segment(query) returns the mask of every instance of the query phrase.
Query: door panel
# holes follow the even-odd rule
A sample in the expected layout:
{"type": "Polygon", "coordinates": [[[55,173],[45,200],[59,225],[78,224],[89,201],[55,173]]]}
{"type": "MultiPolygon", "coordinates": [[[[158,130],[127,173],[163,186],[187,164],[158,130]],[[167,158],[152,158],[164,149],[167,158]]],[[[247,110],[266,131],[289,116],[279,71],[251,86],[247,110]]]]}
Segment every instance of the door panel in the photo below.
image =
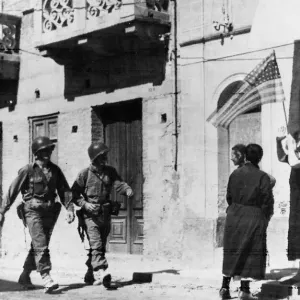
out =
{"type": "MultiPolygon", "coordinates": [[[[57,139],[58,134],[57,121],[57,117],[50,117],[52,118],[47,117],[49,118],[33,119],[32,122],[32,138],[34,139],[37,137],[42,136],[46,136],[50,138],[51,142],[55,144],[56,146],[53,152],[51,157],[51,161],[56,164],[58,163],[58,137],[57,139]]],[[[33,161],[33,156],[32,159],[33,161]]]]}
{"type": "Polygon", "coordinates": [[[142,253],[143,239],[143,227],[142,194],[142,130],[141,123],[139,120],[135,120],[131,123],[127,124],[127,130],[128,152],[131,154],[127,156],[128,174],[127,172],[128,183],[133,189],[135,193],[131,200],[132,205],[131,216],[130,216],[132,224],[131,229],[131,249],[133,253],[142,253]]]}
{"type": "MultiPolygon", "coordinates": [[[[125,182],[127,177],[126,168],[126,145],[124,144],[126,139],[126,128],[122,122],[116,122],[110,124],[106,126],[105,131],[106,143],[110,149],[108,160],[108,164],[116,168],[118,173],[125,182]]],[[[113,188],[112,197],[112,201],[118,201],[121,205],[120,213],[118,217],[112,217],[112,225],[111,232],[109,240],[109,250],[116,252],[129,252],[127,239],[128,227],[129,226],[127,221],[128,217],[128,206],[127,199],[125,196],[117,194],[113,188]]]]}
{"type": "Polygon", "coordinates": [[[104,123],[105,141],[110,149],[108,160],[108,164],[116,168],[122,179],[130,185],[134,191],[134,196],[129,199],[125,196],[117,195],[115,191],[112,194],[112,199],[117,200],[122,204],[120,212],[118,217],[112,216],[112,227],[108,245],[108,250],[114,252],[137,253],[142,253],[143,241],[143,216],[142,193],[142,123],[142,116],[141,103],[133,104],[126,104],[115,105],[106,109],[102,109],[102,114],[106,120],[104,123]]]}

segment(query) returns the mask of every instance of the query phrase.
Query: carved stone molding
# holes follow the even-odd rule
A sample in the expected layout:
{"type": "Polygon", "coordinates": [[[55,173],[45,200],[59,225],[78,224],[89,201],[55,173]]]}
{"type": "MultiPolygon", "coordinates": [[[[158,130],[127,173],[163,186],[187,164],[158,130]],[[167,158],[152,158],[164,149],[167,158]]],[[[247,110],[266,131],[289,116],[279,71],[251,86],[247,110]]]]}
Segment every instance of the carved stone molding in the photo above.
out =
{"type": "Polygon", "coordinates": [[[59,29],[67,26],[74,22],[74,13],[73,0],[43,0],[43,32],[47,32],[59,29]]]}
{"type": "Polygon", "coordinates": [[[86,14],[87,19],[91,19],[104,16],[114,11],[115,10],[119,10],[122,5],[122,0],[86,0],[86,8],[87,16],[86,14]]]}

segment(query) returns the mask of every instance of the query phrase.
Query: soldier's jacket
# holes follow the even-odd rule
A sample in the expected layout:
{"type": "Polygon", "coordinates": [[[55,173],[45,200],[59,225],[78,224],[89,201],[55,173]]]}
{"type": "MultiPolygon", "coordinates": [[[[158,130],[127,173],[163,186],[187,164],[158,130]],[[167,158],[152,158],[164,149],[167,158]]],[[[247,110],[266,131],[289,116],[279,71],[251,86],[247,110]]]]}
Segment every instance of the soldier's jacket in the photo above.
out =
{"type": "Polygon", "coordinates": [[[50,161],[48,167],[49,172],[46,176],[40,167],[35,163],[27,165],[20,169],[17,176],[10,186],[8,192],[4,198],[0,208],[0,212],[6,212],[14,202],[20,192],[22,193],[22,197],[24,202],[28,201],[32,199],[37,199],[43,201],[47,201],[54,202],[57,195],[58,194],[62,203],[67,209],[72,210],[74,205],[70,204],[71,196],[71,191],[68,183],[64,175],[59,167],[50,161]]]}
{"type": "Polygon", "coordinates": [[[77,205],[81,207],[87,202],[95,204],[103,204],[109,201],[112,188],[114,188],[118,193],[122,195],[126,195],[126,191],[130,188],[126,182],[124,182],[120,176],[114,168],[110,166],[104,166],[100,174],[98,170],[95,166],[91,165],[89,167],[84,169],[80,171],[72,187],[72,201],[77,205]]]}

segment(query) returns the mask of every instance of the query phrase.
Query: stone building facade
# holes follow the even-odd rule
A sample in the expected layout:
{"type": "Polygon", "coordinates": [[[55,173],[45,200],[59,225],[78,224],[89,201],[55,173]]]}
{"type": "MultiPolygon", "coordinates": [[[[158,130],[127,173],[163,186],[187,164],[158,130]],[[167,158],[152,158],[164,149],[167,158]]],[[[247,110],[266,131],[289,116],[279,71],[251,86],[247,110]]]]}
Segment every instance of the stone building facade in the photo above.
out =
{"type": "MultiPolygon", "coordinates": [[[[30,147],[32,139],[39,134],[47,134],[57,145],[53,158],[62,169],[71,185],[79,170],[89,164],[87,148],[91,141],[99,140],[107,142],[111,148],[110,163],[119,169],[122,175],[137,191],[132,204],[122,197],[123,211],[113,224],[108,251],[178,259],[195,268],[219,261],[226,205],[225,194],[228,177],[233,168],[230,162],[230,147],[237,142],[258,142],[265,148],[262,169],[276,177],[275,198],[275,215],[270,224],[268,238],[271,260],[285,259],[288,217],[288,181],[289,167],[277,162],[275,144],[277,129],[284,124],[283,104],[269,104],[238,117],[230,126],[229,130],[216,129],[205,120],[222,103],[226,102],[247,74],[265,57],[270,53],[270,49],[249,50],[249,38],[259,0],[220,1],[208,0],[170,1],[168,6],[159,11],[147,8],[145,1],[101,1],[108,6],[97,7],[88,0],[58,1],[32,1],[2,0],[2,13],[19,17],[21,21],[20,40],[18,55],[20,62],[15,106],[11,111],[6,107],[0,109],[2,129],[1,177],[4,194],[19,168],[31,161],[30,147]],[[214,21],[224,23],[224,19],[233,23],[233,32],[222,35],[214,21]],[[50,18],[57,16],[65,4],[67,10],[55,22],[50,18]],[[284,242],[278,243],[279,236],[284,242]]],[[[2,257],[21,257],[28,247],[28,233],[25,243],[23,229],[13,206],[7,215],[1,238],[2,257]]],[[[83,247],[77,234],[76,224],[67,225],[62,211],[50,246],[56,254],[71,257],[83,256],[83,247]]],[[[275,48],[288,105],[292,79],[293,60],[280,57],[293,57],[294,45],[287,45],[275,48]]]]}
{"type": "MultiPolygon", "coordinates": [[[[210,228],[216,250],[222,248],[222,241],[226,204],[225,195],[229,175],[234,168],[230,160],[230,150],[233,145],[239,143],[258,143],[262,145],[264,152],[261,168],[272,175],[278,180],[274,189],[275,205],[275,213],[268,230],[268,245],[270,256],[270,263],[287,263],[286,255],[289,205],[289,166],[278,162],[277,157],[275,139],[279,128],[285,125],[285,117],[282,103],[268,104],[237,117],[230,125],[228,130],[216,128],[206,120],[212,113],[216,109],[226,102],[237,90],[245,76],[274,49],[281,74],[286,99],[285,106],[288,114],[293,75],[294,43],[280,42],[280,35],[284,36],[284,32],[266,32],[263,23],[254,23],[262,20],[261,14],[272,10],[273,1],[250,1],[246,0],[230,1],[203,0],[199,1],[180,2],[180,20],[181,94],[182,92],[181,112],[182,126],[181,131],[183,148],[182,153],[182,164],[183,168],[181,176],[183,182],[189,181],[189,185],[183,183],[182,200],[185,204],[191,199],[196,202],[194,206],[198,209],[195,220],[195,225],[203,224],[203,228],[210,228]],[[265,35],[270,34],[277,43],[265,45],[256,41],[261,29],[265,35]],[[224,32],[224,22],[232,23],[232,29],[227,27],[224,32]],[[250,30],[255,27],[255,37],[250,30]]],[[[272,22],[268,28],[279,28],[278,18],[274,15],[272,22]]],[[[202,234],[200,226],[192,226],[198,230],[199,240],[202,234]]],[[[263,42],[265,36],[261,35],[259,40],[263,42]]],[[[284,15],[284,6],[280,15],[284,15]]],[[[285,25],[285,32],[290,30],[285,25]]]]}
{"type": "MultiPolygon", "coordinates": [[[[20,64],[16,104],[10,112],[7,107],[0,110],[2,129],[2,161],[3,195],[20,168],[31,160],[30,146],[33,138],[42,134],[48,135],[57,146],[52,158],[63,170],[71,185],[78,172],[89,164],[87,149],[92,141],[99,140],[108,143],[110,149],[110,163],[117,168],[123,177],[135,189],[135,196],[132,202],[120,196],[118,200],[122,202],[120,217],[114,218],[109,245],[110,252],[151,255],[180,258],[182,254],[182,212],[179,197],[179,153],[178,143],[174,135],[174,61],[169,59],[174,47],[173,41],[167,37],[172,35],[173,6],[166,7],[160,12],[146,7],[145,1],[101,1],[107,4],[98,6],[92,1],[3,1],[2,13],[19,16],[21,20],[20,48],[18,52],[20,64]]],[[[29,236],[25,230],[26,243],[21,224],[16,215],[15,204],[7,214],[5,225],[2,231],[2,257],[18,257],[24,255],[29,245],[29,236]]],[[[77,231],[77,224],[67,225],[62,211],[54,234],[51,246],[53,254],[75,257],[84,253],[77,231]]]]}

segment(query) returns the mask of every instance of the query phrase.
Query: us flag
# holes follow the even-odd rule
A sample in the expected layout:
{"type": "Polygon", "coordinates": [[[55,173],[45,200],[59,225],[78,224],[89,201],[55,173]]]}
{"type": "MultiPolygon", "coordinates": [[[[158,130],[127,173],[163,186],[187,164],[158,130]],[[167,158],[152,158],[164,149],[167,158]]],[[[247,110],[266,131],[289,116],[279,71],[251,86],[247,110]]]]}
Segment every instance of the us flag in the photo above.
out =
{"type": "Polygon", "coordinates": [[[207,121],[212,123],[216,127],[220,126],[226,128],[227,128],[234,119],[239,115],[260,105],[277,102],[281,102],[285,101],[284,91],[282,85],[281,78],[275,55],[275,51],[274,51],[259,64],[244,78],[244,82],[234,95],[220,108],[215,110],[209,117],[207,121]]]}

